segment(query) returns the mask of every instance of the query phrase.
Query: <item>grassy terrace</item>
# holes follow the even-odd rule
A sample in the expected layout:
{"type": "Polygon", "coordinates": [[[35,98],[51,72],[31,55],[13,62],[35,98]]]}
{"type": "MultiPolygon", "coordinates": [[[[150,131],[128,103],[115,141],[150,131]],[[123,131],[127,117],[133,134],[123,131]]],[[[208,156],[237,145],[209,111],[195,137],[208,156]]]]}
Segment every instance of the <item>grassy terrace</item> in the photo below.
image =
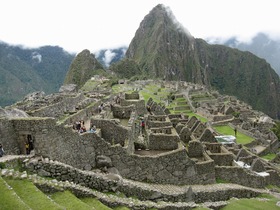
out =
{"type": "Polygon", "coordinates": [[[180,98],[182,97],[178,98],[177,98],[168,105],[170,106],[166,107],[170,110],[170,112],[174,114],[181,113],[188,115],[190,117],[194,116],[198,118],[201,122],[205,122],[209,121],[205,118],[195,113],[194,113],[189,109],[177,110],[173,110],[176,108],[174,107],[186,106],[184,105],[178,105],[178,102],[180,102],[180,104],[183,102],[185,102],[187,106],[187,101],[184,97],[180,98]]]}
{"type": "MultiPolygon", "coordinates": [[[[16,179],[8,178],[4,178],[0,177],[0,189],[1,201],[0,210],[8,210],[12,209],[31,210],[29,209],[36,210],[61,210],[59,209],[76,210],[76,209],[83,210],[129,210],[129,208],[121,206],[111,208],[105,205],[95,198],[78,198],[69,191],[59,192],[54,193],[46,194],[39,190],[31,181],[27,180],[16,179]]],[[[257,198],[247,199],[232,199],[228,201],[230,203],[225,207],[221,209],[226,210],[238,210],[244,209],[253,210],[257,209],[261,210],[264,209],[275,210],[280,208],[276,206],[276,203],[279,199],[267,194],[264,194],[257,198]]],[[[204,210],[208,208],[198,207],[193,210],[204,210]]],[[[278,187],[272,186],[268,186],[268,188],[276,188],[278,187]]],[[[156,210],[154,207],[148,210],[156,210]]]]}
{"type": "Polygon", "coordinates": [[[59,192],[48,194],[46,194],[39,190],[31,181],[27,180],[16,179],[8,178],[4,178],[0,177],[0,191],[1,201],[0,210],[12,210],[16,209],[25,210],[63,210],[65,209],[70,210],[77,210],[75,209],[84,210],[96,210],[94,209],[103,210],[128,210],[128,207],[119,206],[114,208],[110,208],[105,205],[95,198],[78,198],[73,194],[69,191],[59,192]]]}
{"type": "Polygon", "coordinates": [[[150,84],[146,86],[145,87],[143,90],[139,91],[139,94],[144,98],[145,102],[147,102],[149,98],[153,98],[154,101],[158,103],[165,103],[165,102],[167,99],[170,92],[170,90],[165,88],[161,88],[160,85],[154,84],[150,84]]]}
{"type": "Polygon", "coordinates": [[[268,154],[260,157],[264,158],[262,159],[270,160],[274,159],[276,156],[276,154],[274,153],[270,153],[268,154]]]}
{"type": "MultiPolygon", "coordinates": [[[[234,131],[230,126],[226,125],[227,126],[214,126],[213,128],[219,133],[223,135],[233,135],[233,136],[235,135],[234,131]]],[[[237,143],[242,144],[247,144],[253,141],[254,139],[249,136],[246,135],[242,133],[237,130],[237,134],[236,139],[237,143]]]]}

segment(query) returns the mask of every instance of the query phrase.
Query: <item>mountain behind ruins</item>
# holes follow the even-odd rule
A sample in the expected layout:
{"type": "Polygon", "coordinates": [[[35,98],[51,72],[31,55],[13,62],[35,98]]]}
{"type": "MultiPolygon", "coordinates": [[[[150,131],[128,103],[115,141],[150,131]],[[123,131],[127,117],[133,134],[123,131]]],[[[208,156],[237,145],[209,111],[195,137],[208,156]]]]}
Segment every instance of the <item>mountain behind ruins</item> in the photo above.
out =
{"type": "Polygon", "coordinates": [[[9,105],[24,98],[23,97],[31,92],[38,91],[43,91],[48,94],[58,91],[63,82],[65,76],[74,57],[74,55],[64,51],[61,47],[55,46],[45,46],[38,48],[24,48],[20,46],[12,46],[5,43],[0,43],[0,106],[4,106],[9,105]]]}
{"type": "Polygon", "coordinates": [[[171,11],[163,5],[157,5],[145,16],[129,46],[124,59],[118,63],[112,65],[111,69],[118,73],[122,78],[132,75],[127,72],[127,65],[129,64],[134,73],[138,71],[140,75],[144,75],[150,78],[159,78],[167,80],[181,80],[205,85],[209,88],[216,89],[222,93],[235,96],[251,105],[255,109],[265,112],[274,118],[279,118],[280,90],[280,80],[277,74],[265,60],[260,58],[249,52],[243,52],[239,50],[220,45],[209,45],[205,40],[195,38],[176,21],[171,11]]]}

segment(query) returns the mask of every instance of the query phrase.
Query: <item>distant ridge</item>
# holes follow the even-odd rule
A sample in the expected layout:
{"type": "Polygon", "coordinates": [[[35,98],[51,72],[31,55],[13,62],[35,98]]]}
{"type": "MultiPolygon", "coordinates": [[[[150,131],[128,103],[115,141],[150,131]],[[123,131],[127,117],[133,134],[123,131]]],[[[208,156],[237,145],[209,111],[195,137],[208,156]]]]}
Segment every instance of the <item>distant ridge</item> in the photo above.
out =
{"type": "Polygon", "coordinates": [[[31,92],[38,91],[43,91],[48,94],[58,91],[63,82],[66,73],[74,56],[57,46],[45,46],[37,48],[23,48],[20,46],[12,46],[0,41],[0,106],[4,107],[22,99],[23,97],[31,92]]]}

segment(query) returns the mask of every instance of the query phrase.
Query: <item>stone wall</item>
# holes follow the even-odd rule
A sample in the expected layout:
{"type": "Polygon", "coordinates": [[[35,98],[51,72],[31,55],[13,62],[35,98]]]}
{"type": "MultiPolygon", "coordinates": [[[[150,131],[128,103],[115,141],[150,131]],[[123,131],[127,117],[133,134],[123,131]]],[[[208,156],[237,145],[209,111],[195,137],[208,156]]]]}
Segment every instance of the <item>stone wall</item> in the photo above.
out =
{"type": "Polygon", "coordinates": [[[35,154],[44,156],[49,158],[53,160],[58,160],[65,163],[81,169],[85,169],[89,170],[95,166],[95,154],[94,139],[97,138],[97,135],[93,133],[86,133],[82,135],[74,131],[70,128],[65,128],[62,126],[57,126],[54,119],[50,118],[42,119],[38,118],[31,119],[13,120],[15,132],[19,135],[26,132],[31,132],[31,134],[34,138],[34,142],[35,154]]]}
{"type": "Polygon", "coordinates": [[[266,186],[267,184],[264,177],[258,175],[253,172],[249,171],[251,170],[246,169],[236,166],[232,167],[228,166],[216,166],[215,169],[216,178],[232,183],[234,183],[250,187],[258,188],[262,188],[266,186]]]}
{"type": "Polygon", "coordinates": [[[155,133],[149,133],[148,138],[148,148],[151,150],[173,150],[178,148],[178,143],[180,140],[178,135],[167,134],[155,133]]]}
{"type": "Polygon", "coordinates": [[[232,166],[233,160],[233,155],[230,153],[210,153],[209,151],[208,156],[209,154],[210,158],[214,160],[215,164],[215,165],[222,166],[232,166]]]}
{"type": "Polygon", "coordinates": [[[20,154],[20,151],[17,140],[17,135],[14,130],[12,120],[4,119],[5,118],[0,118],[0,142],[2,145],[5,152],[4,156],[5,155],[12,154],[20,154]]]}
{"type": "Polygon", "coordinates": [[[126,106],[135,105],[135,109],[136,109],[138,114],[141,115],[143,115],[147,113],[147,111],[145,105],[145,101],[143,100],[126,100],[122,98],[120,98],[120,105],[122,106],[126,106]]]}
{"type": "MultiPolygon", "coordinates": [[[[112,160],[112,164],[119,172],[122,176],[133,180],[150,182],[154,183],[177,184],[200,184],[209,183],[209,179],[199,179],[199,175],[197,171],[197,166],[187,155],[185,148],[181,148],[155,156],[146,156],[132,155],[127,152],[127,148],[117,145],[112,146],[95,133],[88,133],[80,134],[69,128],[56,124],[55,119],[51,118],[32,118],[28,119],[13,119],[11,122],[14,128],[15,138],[22,133],[29,131],[34,137],[35,154],[41,156],[54,160],[58,160],[64,163],[80,169],[90,170],[96,167],[96,160],[97,156],[103,155],[108,157],[112,160]]],[[[107,136],[113,135],[113,130],[115,135],[129,136],[129,132],[125,129],[118,125],[113,126],[111,122],[99,120],[94,122],[111,131],[101,134],[107,136]],[[121,131],[114,130],[115,128],[121,131]]],[[[203,177],[215,175],[210,170],[207,174],[203,174],[203,177]]],[[[211,180],[213,184],[215,181],[211,180]]]]}
{"type": "Polygon", "coordinates": [[[78,94],[77,96],[73,97],[65,97],[62,101],[37,110],[33,111],[29,113],[31,116],[44,117],[58,117],[62,115],[64,115],[65,112],[74,111],[76,110],[76,107],[79,102],[82,102],[85,98],[86,97],[82,94],[78,94]]]}
{"type": "Polygon", "coordinates": [[[148,128],[156,128],[165,127],[172,126],[171,122],[169,120],[167,121],[147,121],[147,123],[146,123],[148,128]]]}
{"type": "Polygon", "coordinates": [[[197,177],[195,177],[199,180],[203,180],[203,182],[207,184],[211,184],[216,182],[215,177],[215,165],[214,161],[209,158],[211,157],[207,157],[208,156],[204,154],[204,158],[205,156],[206,158],[205,161],[198,162],[196,163],[197,173],[197,177]]]}
{"type": "Polygon", "coordinates": [[[100,119],[96,118],[92,118],[91,121],[91,125],[95,125],[96,127],[101,129],[101,137],[106,141],[112,145],[117,144],[121,144],[119,145],[123,146],[125,145],[125,141],[129,141],[131,137],[131,129],[128,128],[116,123],[115,121],[111,120],[100,119]]]}
{"type": "Polygon", "coordinates": [[[214,116],[213,117],[213,123],[219,122],[222,121],[227,121],[233,119],[233,116],[231,115],[216,115],[214,116]]]}
{"type": "Polygon", "coordinates": [[[131,93],[125,93],[125,99],[128,100],[139,100],[139,93],[137,92],[133,92],[131,93]]]}
{"type": "Polygon", "coordinates": [[[95,114],[99,113],[98,112],[98,107],[102,102],[103,101],[99,101],[81,110],[77,111],[77,113],[73,114],[61,121],[62,124],[66,124],[71,125],[76,122],[82,120],[88,119],[95,114]]]}
{"type": "Polygon", "coordinates": [[[218,143],[206,143],[206,151],[209,156],[213,161],[214,159],[215,165],[224,166],[232,166],[234,157],[232,153],[228,152],[225,147],[218,143]]]}
{"type": "Polygon", "coordinates": [[[132,112],[135,111],[135,105],[125,106],[114,105],[111,107],[112,113],[113,111],[113,116],[114,118],[125,119],[129,119],[132,112]]]}

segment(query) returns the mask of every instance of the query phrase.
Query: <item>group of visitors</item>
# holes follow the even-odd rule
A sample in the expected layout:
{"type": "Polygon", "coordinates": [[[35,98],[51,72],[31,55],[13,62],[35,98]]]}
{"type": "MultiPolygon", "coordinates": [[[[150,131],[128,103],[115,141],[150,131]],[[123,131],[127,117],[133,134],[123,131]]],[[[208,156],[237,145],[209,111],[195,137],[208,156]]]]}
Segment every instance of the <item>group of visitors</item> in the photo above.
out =
{"type": "Polygon", "coordinates": [[[73,124],[73,129],[78,131],[78,133],[85,133],[87,132],[91,133],[95,133],[96,131],[96,126],[94,125],[91,126],[89,130],[87,130],[85,126],[85,122],[82,120],[75,122],[74,126],[73,124]]]}
{"type": "Polygon", "coordinates": [[[84,121],[82,120],[75,122],[74,126],[73,124],[73,129],[79,131],[77,132],[82,133],[87,132],[84,121]]]}

